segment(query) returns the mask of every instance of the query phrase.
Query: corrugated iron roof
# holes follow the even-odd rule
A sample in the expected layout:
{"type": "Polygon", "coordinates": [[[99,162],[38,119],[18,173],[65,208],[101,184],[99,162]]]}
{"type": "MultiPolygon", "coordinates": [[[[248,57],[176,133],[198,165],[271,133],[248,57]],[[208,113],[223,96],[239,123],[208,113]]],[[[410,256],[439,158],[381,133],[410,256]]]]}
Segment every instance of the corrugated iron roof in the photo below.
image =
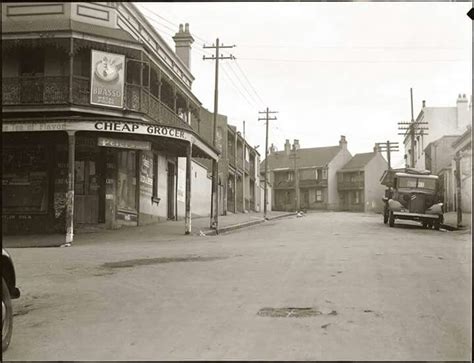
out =
{"type": "MultiPolygon", "coordinates": [[[[322,147],[298,149],[296,152],[296,165],[298,168],[303,167],[322,167],[328,164],[337,154],[341,150],[341,146],[332,146],[328,147],[322,147]]],[[[286,151],[272,152],[268,157],[268,169],[272,170],[280,168],[294,168],[294,163],[293,156],[295,153],[291,150],[287,155],[286,151]]],[[[262,162],[260,167],[264,168],[264,162],[262,162]]]]}
{"type": "Polygon", "coordinates": [[[364,168],[370,160],[374,157],[376,153],[375,152],[371,152],[369,153],[360,153],[353,156],[341,169],[342,170],[360,170],[364,168]]]}

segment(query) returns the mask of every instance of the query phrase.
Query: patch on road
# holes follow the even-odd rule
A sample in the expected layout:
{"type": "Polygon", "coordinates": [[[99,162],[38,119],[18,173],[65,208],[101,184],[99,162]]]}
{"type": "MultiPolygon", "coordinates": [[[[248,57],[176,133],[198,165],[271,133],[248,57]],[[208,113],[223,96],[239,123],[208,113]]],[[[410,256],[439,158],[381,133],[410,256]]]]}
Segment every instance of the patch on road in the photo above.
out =
{"type": "Polygon", "coordinates": [[[192,256],[187,257],[166,257],[152,258],[136,259],[105,263],[101,266],[107,268],[127,268],[131,267],[148,265],[169,263],[178,262],[202,262],[218,260],[222,259],[226,259],[228,257],[210,257],[192,256]]]}
{"type": "Polygon", "coordinates": [[[333,310],[328,314],[324,314],[320,311],[315,308],[311,307],[293,307],[273,308],[265,307],[258,311],[257,315],[265,317],[292,317],[296,318],[303,317],[309,317],[321,315],[337,315],[337,311],[333,310]]]}

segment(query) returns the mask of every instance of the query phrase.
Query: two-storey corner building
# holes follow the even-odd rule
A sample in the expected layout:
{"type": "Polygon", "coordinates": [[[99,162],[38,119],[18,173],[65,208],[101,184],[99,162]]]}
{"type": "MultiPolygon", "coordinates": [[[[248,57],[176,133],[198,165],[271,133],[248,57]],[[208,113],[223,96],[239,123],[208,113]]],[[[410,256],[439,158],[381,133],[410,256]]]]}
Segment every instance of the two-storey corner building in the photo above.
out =
{"type": "Polygon", "coordinates": [[[380,178],[384,172],[388,167],[388,163],[381,154],[376,145],[373,152],[355,154],[338,172],[338,182],[337,186],[340,199],[340,210],[366,212],[381,212],[383,208],[382,198],[384,194],[385,188],[380,182],[380,178]]]}
{"type": "Polygon", "coordinates": [[[189,66],[189,52],[192,41],[188,26],[180,28],[175,38],[177,54],[171,49],[132,3],[105,2],[101,3],[2,3],[2,67],[3,205],[3,233],[66,232],[66,241],[72,241],[75,226],[89,224],[115,228],[177,218],[178,204],[186,205],[186,215],[190,216],[191,183],[179,183],[191,177],[190,158],[195,157],[218,159],[218,152],[190,126],[200,117],[201,104],[191,90],[193,79],[189,66]],[[178,157],[187,158],[184,176],[178,173],[178,157]]]}
{"type": "MultiPolygon", "coordinates": [[[[299,141],[295,140],[292,148],[288,139],[286,141],[284,150],[273,152],[268,155],[268,161],[269,181],[272,187],[272,210],[289,211],[315,209],[327,209],[334,210],[338,209],[339,201],[337,190],[337,171],[352,157],[347,148],[346,138],[342,135],[338,146],[310,148],[300,148],[299,141]]],[[[264,173],[264,162],[261,162],[261,169],[264,173]]]]}
{"type": "Polygon", "coordinates": [[[414,150],[412,150],[410,134],[406,134],[404,140],[405,155],[404,156],[407,167],[413,167],[417,169],[425,169],[425,149],[428,144],[446,135],[461,135],[472,122],[472,97],[470,103],[465,94],[459,94],[455,107],[427,107],[425,101],[422,102],[422,107],[416,119],[416,122],[428,122],[422,126],[427,128],[425,134],[415,136],[414,150]],[[411,155],[414,152],[415,165],[410,165],[411,155]]]}

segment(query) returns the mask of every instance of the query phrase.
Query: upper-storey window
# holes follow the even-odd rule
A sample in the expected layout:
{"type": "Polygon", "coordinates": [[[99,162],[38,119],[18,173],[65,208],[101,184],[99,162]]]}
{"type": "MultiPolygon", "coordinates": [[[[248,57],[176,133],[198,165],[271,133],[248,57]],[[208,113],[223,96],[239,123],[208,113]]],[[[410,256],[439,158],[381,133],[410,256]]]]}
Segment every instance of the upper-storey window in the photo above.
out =
{"type": "Polygon", "coordinates": [[[91,67],[91,53],[90,49],[84,48],[82,48],[75,54],[74,59],[73,65],[74,69],[74,75],[85,77],[90,77],[91,67]]]}
{"type": "Polygon", "coordinates": [[[40,48],[31,48],[29,49],[21,49],[20,54],[20,59],[19,57],[20,65],[19,70],[21,75],[27,76],[44,75],[44,50],[40,48]]]}

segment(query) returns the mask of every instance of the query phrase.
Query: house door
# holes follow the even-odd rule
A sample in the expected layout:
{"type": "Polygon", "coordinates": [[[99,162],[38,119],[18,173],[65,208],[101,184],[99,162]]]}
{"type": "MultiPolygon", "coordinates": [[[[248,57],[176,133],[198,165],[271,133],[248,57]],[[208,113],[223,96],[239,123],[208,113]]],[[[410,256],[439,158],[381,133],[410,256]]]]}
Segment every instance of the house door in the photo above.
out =
{"type": "Polygon", "coordinates": [[[302,190],[301,208],[304,209],[308,209],[309,207],[309,190],[307,189],[306,189],[302,190]]]}
{"type": "Polygon", "coordinates": [[[167,199],[168,219],[174,219],[175,217],[175,164],[168,162],[167,175],[167,193],[168,197],[167,199]]]}

